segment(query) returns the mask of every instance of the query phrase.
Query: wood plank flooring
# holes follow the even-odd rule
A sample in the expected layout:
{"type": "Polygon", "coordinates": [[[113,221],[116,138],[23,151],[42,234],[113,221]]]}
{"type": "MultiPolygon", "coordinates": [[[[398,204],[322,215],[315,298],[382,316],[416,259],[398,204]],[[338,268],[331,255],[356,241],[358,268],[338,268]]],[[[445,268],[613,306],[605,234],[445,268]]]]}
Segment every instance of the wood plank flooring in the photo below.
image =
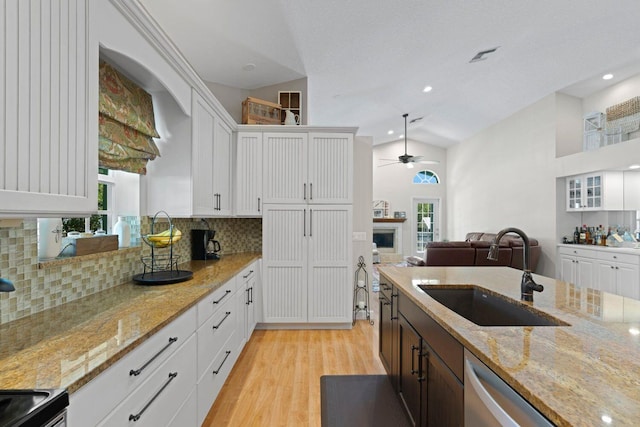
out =
{"type": "MultiPolygon", "coordinates": [[[[386,374],[378,355],[378,323],[376,318],[373,326],[367,320],[358,320],[352,330],[256,330],[247,344],[204,422],[204,427],[237,426],[310,426],[317,427],[321,426],[320,407],[320,376],[325,375],[354,374],[386,374]]],[[[372,298],[371,306],[377,308],[377,298],[372,298]]]]}

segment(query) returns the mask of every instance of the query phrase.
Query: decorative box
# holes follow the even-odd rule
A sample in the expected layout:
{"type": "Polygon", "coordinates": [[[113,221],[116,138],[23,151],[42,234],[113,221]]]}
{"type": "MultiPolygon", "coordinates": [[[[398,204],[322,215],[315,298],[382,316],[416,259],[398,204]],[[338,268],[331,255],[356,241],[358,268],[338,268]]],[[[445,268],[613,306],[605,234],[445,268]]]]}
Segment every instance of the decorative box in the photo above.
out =
{"type": "Polygon", "coordinates": [[[242,103],[242,124],[256,124],[281,125],[281,111],[282,109],[280,104],[274,103],[256,98],[249,97],[244,101],[242,103]]]}

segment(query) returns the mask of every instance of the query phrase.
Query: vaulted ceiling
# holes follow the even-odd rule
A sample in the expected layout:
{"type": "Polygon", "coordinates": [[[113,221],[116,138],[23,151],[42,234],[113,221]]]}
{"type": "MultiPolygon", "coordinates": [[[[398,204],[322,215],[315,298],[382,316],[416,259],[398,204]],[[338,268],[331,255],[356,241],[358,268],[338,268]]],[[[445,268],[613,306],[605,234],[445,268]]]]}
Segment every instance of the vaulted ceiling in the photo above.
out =
{"type": "Polygon", "coordinates": [[[308,81],[309,125],[359,126],[359,135],[373,135],[375,144],[396,140],[403,131],[403,113],[410,113],[409,119],[424,117],[409,127],[409,138],[444,147],[464,139],[551,93],[561,91],[577,96],[585,96],[638,73],[640,69],[640,0],[630,0],[389,0],[140,0],[145,7],[176,44],[203,80],[243,89],[252,89],[306,77],[308,81]],[[476,62],[469,62],[480,51],[499,48],[476,62]],[[600,77],[609,71],[615,75],[612,80],[604,81],[600,77]],[[248,72],[242,68],[254,63],[256,68],[248,72]],[[422,92],[427,85],[433,88],[429,93],[422,92]]]}

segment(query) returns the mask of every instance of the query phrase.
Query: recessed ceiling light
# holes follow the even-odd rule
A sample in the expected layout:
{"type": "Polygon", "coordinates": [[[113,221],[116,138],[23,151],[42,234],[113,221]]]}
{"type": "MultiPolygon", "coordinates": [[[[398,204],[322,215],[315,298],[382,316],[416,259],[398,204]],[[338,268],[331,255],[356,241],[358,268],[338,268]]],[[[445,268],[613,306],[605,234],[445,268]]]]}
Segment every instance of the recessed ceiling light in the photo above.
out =
{"type": "Polygon", "coordinates": [[[602,76],[602,79],[607,80],[609,80],[613,78],[613,74],[606,74],[602,76]]]}
{"type": "Polygon", "coordinates": [[[247,63],[241,68],[245,71],[252,71],[256,68],[256,64],[252,63],[247,63]]]}
{"type": "Polygon", "coordinates": [[[629,165],[629,169],[640,169],[640,164],[634,164],[630,166],[629,165]]]}
{"type": "Polygon", "coordinates": [[[387,135],[391,135],[395,133],[394,132],[393,130],[389,130],[387,133],[389,134],[387,135]]]}
{"type": "Polygon", "coordinates": [[[428,92],[432,91],[433,88],[430,86],[425,86],[425,88],[423,90],[424,93],[428,93],[428,92]]]}

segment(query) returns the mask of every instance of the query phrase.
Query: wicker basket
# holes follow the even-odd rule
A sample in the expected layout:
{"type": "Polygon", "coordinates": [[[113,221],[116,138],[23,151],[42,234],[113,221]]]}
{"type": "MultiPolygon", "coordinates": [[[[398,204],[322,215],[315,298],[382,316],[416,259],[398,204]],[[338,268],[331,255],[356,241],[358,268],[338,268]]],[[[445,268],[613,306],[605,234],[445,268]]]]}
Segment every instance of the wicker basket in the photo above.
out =
{"type": "Polygon", "coordinates": [[[606,109],[606,115],[607,121],[612,121],[620,119],[629,116],[640,113],[640,97],[635,97],[628,100],[618,104],[611,106],[606,109]]]}

